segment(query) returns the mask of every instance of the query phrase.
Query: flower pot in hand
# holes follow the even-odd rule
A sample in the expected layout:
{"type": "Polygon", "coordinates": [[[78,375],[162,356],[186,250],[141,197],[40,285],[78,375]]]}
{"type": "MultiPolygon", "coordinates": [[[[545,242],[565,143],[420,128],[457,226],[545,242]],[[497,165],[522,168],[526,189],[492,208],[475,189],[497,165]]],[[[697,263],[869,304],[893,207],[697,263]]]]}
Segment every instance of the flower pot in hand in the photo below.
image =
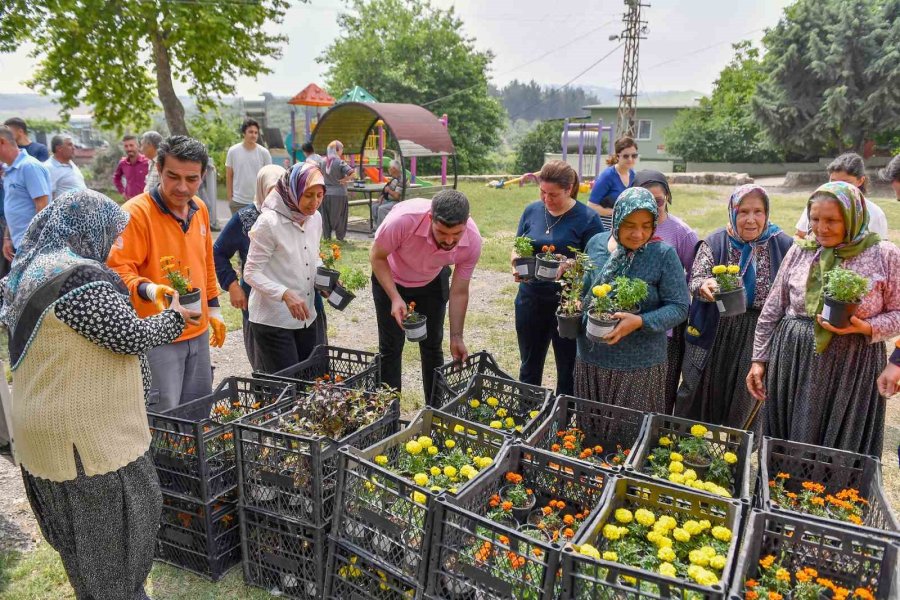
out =
{"type": "Polygon", "coordinates": [[[720,317],[730,317],[739,315],[746,312],[746,299],[745,288],[742,287],[728,292],[718,292],[714,295],[719,312],[720,317]]]}
{"type": "MultiPolygon", "coordinates": [[[[184,294],[179,294],[179,302],[186,311],[199,313],[202,312],[201,289],[196,289],[192,291],[184,294]]],[[[166,295],[168,301],[170,304],[172,300],[172,296],[166,295]]]]}
{"type": "Polygon", "coordinates": [[[569,315],[557,312],[558,328],[559,337],[567,339],[576,339],[580,329],[583,318],[583,313],[579,312],[569,315]]]}
{"type": "Polygon", "coordinates": [[[589,312],[588,317],[588,323],[586,329],[586,336],[591,342],[607,344],[608,342],[603,338],[613,331],[620,321],[620,319],[613,319],[609,314],[603,314],[596,316],[589,312]]]}
{"type": "Polygon", "coordinates": [[[403,328],[406,334],[407,340],[414,342],[420,342],[425,340],[427,336],[427,320],[425,316],[418,313],[415,317],[407,317],[403,322],[403,328]]]}
{"type": "Polygon", "coordinates": [[[520,257],[513,260],[514,268],[516,273],[522,281],[529,281],[535,278],[535,276],[537,265],[536,257],[520,257]]]}
{"type": "Polygon", "coordinates": [[[356,296],[338,283],[333,288],[327,300],[330,305],[339,310],[343,311],[356,296]]]}
{"type": "Polygon", "coordinates": [[[319,291],[330,292],[336,286],[341,273],[336,270],[319,266],[317,269],[314,284],[314,288],[319,291]]]}
{"type": "Polygon", "coordinates": [[[851,326],[850,317],[854,316],[859,306],[859,303],[850,303],[844,302],[825,296],[823,309],[821,314],[823,319],[836,328],[845,328],[851,326]]]}
{"type": "Polygon", "coordinates": [[[558,275],[560,266],[563,259],[563,255],[548,253],[537,254],[536,263],[535,278],[541,281],[556,282],[558,275]]]}

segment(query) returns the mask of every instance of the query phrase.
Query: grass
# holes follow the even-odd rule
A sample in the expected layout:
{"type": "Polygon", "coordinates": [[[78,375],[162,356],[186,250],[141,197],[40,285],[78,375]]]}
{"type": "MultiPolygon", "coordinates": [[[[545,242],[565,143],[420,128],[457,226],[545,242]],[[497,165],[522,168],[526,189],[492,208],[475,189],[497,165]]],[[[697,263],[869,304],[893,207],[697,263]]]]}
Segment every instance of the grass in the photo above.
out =
{"type": "MultiPolygon", "coordinates": [[[[473,284],[475,290],[467,317],[466,338],[470,351],[486,349],[492,352],[502,368],[512,374],[518,373],[518,352],[513,324],[513,300],[517,289],[510,278],[508,262],[512,241],[523,206],[538,198],[535,187],[494,190],[475,184],[465,184],[460,187],[470,198],[473,216],[484,238],[483,252],[473,284]]],[[[39,600],[69,599],[73,597],[57,555],[45,542],[29,553],[0,552],[0,599],[39,600]]],[[[167,600],[208,599],[225,600],[272,598],[268,593],[244,586],[239,568],[215,584],[170,566],[156,564],[151,572],[149,591],[154,597],[167,600]]],[[[671,210],[704,236],[727,222],[726,207],[730,190],[722,187],[690,186],[673,186],[674,203],[671,210]]],[[[378,341],[360,333],[372,316],[370,292],[362,291],[360,297],[345,313],[329,312],[329,334],[334,341],[366,350],[375,350],[378,341]]],[[[893,505],[900,508],[900,479],[892,451],[900,442],[900,418],[895,404],[889,403],[885,442],[885,485],[893,505]]],[[[777,193],[772,196],[772,220],[791,234],[809,193],[777,193]]],[[[342,242],[343,264],[368,270],[367,254],[370,240],[342,242]]],[[[900,223],[900,204],[882,195],[873,197],[886,212],[889,223],[900,223]]],[[[226,293],[221,296],[225,317],[230,329],[240,329],[240,312],[231,307],[226,293]]],[[[404,391],[404,410],[409,411],[421,404],[421,391],[417,388],[404,391]]],[[[404,356],[408,371],[418,368],[418,352],[414,345],[407,343],[404,356]]],[[[552,350],[545,369],[545,385],[552,385],[552,350]]],[[[354,216],[365,217],[365,207],[356,207],[350,212],[354,216]]],[[[891,230],[890,241],[900,242],[900,230],[891,230]]]]}

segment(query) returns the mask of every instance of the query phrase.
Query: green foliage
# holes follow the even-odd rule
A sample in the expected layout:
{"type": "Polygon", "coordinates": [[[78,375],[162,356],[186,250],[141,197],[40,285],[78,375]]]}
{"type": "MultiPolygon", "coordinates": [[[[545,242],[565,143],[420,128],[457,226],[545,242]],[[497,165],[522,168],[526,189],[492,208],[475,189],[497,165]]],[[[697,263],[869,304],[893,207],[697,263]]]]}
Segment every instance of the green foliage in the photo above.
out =
{"type": "Polygon", "coordinates": [[[532,257],[534,255],[533,240],[526,236],[515,237],[513,244],[514,250],[519,257],[524,258],[532,257]]]}
{"type": "Polygon", "coordinates": [[[567,87],[563,88],[547,86],[542,86],[533,80],[527,83],[513,80],[496,93],[512,119],[540,120],[559,119],[581,115],[587,116],[583,108],[587,105],[599,103],[599,99],[594,95],[586,92],[581,87],[567,87]]]}
{"type": "Polygon", "coordinates": [[[587,254],[571,247],[570,248],[574,253],[574,264],[567,269],[562,276],[560,300],[560,313],[565,315],[572,316],[581,312],[580,300],[583,294],[584,280],[586,273],[593,269],[593,263],[587,254]]]}
{"type": "Polygon", "coordinates": [[[811,155],[852,149],[861,153],[865,142],[879,132],[899,128],[900,117],[900,3],[895,0],[799,0],[787,8],[777,26],[768,31],[763,40],[766,51],[763,67],[766,78],[760,83],[752,101],[753,112],[775,141],[789,151],[811,155]]]}
{"type": "Polygon", "coordinates": [[[96,0],[10,0],[0,5],[0,52],[13,52],[26,40],[34,46],[32,55],[40,60],[28,85],[44,93],[56,93],[64,115],[82,103],[92,106],[95,123],[120,130],[129,126],[139,129],[148,125],[156,108],[157,94],[165,107],[170,130],[177,133],[184,129],[183,116],[173,124],[171,116],[184,111],[172,88],[176,81],[185,86],[201,107],[212,108],[214,96],[234,94],[234,81],[241,76],[252,78],[269,72],[263,59],[279,56],[284,37],[268,33],[280,22],[289,3],[285,0],[255,0],[251,2],[175,2],[164,0],[107,3],[96,0]]]}
{"type": "Polygon", "coordinates": [[[837,267],[825,273],[824,280],[824,294],[828,297],[841,302],[850,303],[854,304],[859,303],[869,290],[869,280],[865,277],[851,270],[837,267]]]}
{"type": "Polygon", "coordinates": [[[114,190],[112,179],[114,172],[119,161],[124,157],[124,153],[120,144],[110,144],[107,148],[100,150],[96,153],[91,165],[92,179],[85,178],[89,187],[99,191],[114,190]]]}
{"type": "Polygon", "coordinates": [[[189,126],[192,136],[203,142],[206,146],[211,160],[216,167],[218,180],[225,182],[225,161],[228,149],[239,140],[240,117],[232,111],[218,109],[207,113],[199,113],[192,116],[189,120],[189,126]]]}
{"type": "Polygon", "coordinates": [[[649,292],[647,283],[641,279],[637,278],[630,278],[626,276],[615,277],[614,284],[616,300],[620,310],[625,311],[632,311],[637,309],[640,303],[647,298],[649,292]]]}
{"type": "Polygon", "coordinates": [[[765,79],[758,49],[753,49],[749,41],[744,41],[733,45],[735,55],[730,64],[721,72],[710,97],[701,99],[698,107],[679,112],[672,124],[665,132],[667,152],[689,161],[708,162],[772,162],[782,160],[783,156],[753,117],[750,102],[757,85],[765,79]]]}
{"type": "Polygon", "coordinates": [[[516,149],[515,171],[519,173],[527,173],[539,171],[544,163],[545,153],[561,151],[561,144],[562,124],[557,121],[548,121],[541,124],[522,138],[516,149]]]}
{"type": "Polygon", "coordinates": [[[422,105],[439,116],[445,113],[449,116],[449,130],[458,154],[459,168],[461,173],[478,173],[490,167],[488,154],[497,144],[504,116],[500,103],[488,93],[487,75],[493,58],[492,53],[475,50],[474,40],[462,34],[463,24],[452,8],[443,10],[428,3],[409,0],[349,0],[347,9],[338,16],[340,35],[316,60],[326,66],[327,88],[336,95],[355,85],[361,85],[382,102],[410,103],[422,105]]]}
{"type": "Polygon", "coordinates": [[[364,270],[349,266],[345,266],[340,269],[341,274],[339,280],[340,284],[352,294],[366,287],[368,283],[369,278],[364,270]]]}

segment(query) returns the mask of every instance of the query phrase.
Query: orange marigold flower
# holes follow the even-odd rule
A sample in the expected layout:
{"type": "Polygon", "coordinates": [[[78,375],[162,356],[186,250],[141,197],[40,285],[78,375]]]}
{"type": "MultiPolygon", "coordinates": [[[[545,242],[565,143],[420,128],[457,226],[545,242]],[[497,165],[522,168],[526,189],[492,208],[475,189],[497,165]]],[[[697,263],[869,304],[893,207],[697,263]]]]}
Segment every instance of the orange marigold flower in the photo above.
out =
{"type": "Polygon", "coordinates": [[[500,499],[499,495],[495,494],[489,499],[489,506],[493,508],[496,508],[500,503],[500,499]]]}
{"type": "Polygon", "coordinates": [[[745,600],[758,600],[759,596],[758,592],[751,590],[749,590],[745,592],[745,600]]]}
{"type": "Polygon", "coordinates": [[[749,579],[745,581],[745,587],[752,589],[757,587],[759,583],[755,580],[753,579],[749,579]]]}
{"type": "Polygon", "coordinates": [[[550,514],[553,510],[551,507],[552,506],[546,506],[542,508],[542,511],[545,516],[550,514]]]}
{"type": "Polygon", "coordinates": [[[783,600],[783,596],[779,593],[774,591],[769,591],[768,594],[768,599],[771,600],[783,600]]]}
{"type": "Polygon", "coordinates": [[[504,501],[501,506],[502,510],[503,510],[507,512],[511,511],[513,507],[513,505],[511,501],[504,501]]]}
{"type": "Polygon", "coordinates": [[[779,472],[776,476],[777,479],[789,479],[790,477],[789,473],[779,472]]]}
{"type": "Polygon", "coordinates": [[[575,519],[572,515],[565,515],[563,518],[563,523],[567,525],[571,525],[574,523],[575,519]]]}
{"type": "Polygon", "coordinates": [[[557,509],[560,510],[564,510],[566,507],[566,503],[560,500],[557,500],[556,503],[557,509]]]}
{"type": "Polygon", "coordinates": [[[575,448],[574,444],[572,442],[568,442],[568,441],[564,443],[563,447],[567,450],[574,450],[575,448]]]}
{"type": "Polygon", "coordinates": [[[807,481],[802,482],[802,487],[807,490],[816,493],[823,493],[825,490],[824,486],[818,483],[807,481]]]}
{"type": "Polygon", "coordinates": [[[787,570],[783,568],[779,568],[776,572],[775,576],[777,580],[785,582],[790,583],[790,578],[791,580],[790,574],[787,570]]]}
{"type": "Polygon", "coordinates": [[[595,445],[597,446],[594,446],[593,451],[595,454],[599,454],[603,452],[603,447],[599,445],[595,445]]]}
{"type": "Polygon", "coordinates": [[[759,565],[764,569],[770,569],[774,563],[775,559],[774,555],[768,555],[759,561],[759,565]]]}
{"type": "Polygon", "coordinates": [[[539,558],[543,555],[543,551],[539,548],[535,547],[537,548],[533,548],[532,552],[534,556],[539,558]]]}
{"type": "Polygon", "coordinates": [[[566,528],[563,532],[563,536],[568,539],[572,539],[574,536],[574,530],[571,528],[566,528]]]}
{"type": "Polygon", "coordinates": [[[554,452],[559,452],[561,448],[562,447],[558,444],[554,443],[553,445],[552,443],[551,450],[554,452]]]}
{"type": "Polygon", "coordinates": [[[516,485],[522,482],[522,475],[512,472],[508,472],[506,475],[506,480],[511,484],[516,485]]]}
{"type": "Polygon", "coordinates": [[[822,498],[817,496],[812,498],[811,499],[811,503],[818,506],[824,506],[826,501],[822,498]]]}
{"type": "Polygon", "coordinates": [[[506,545],[509,545],[510,541],[508,537],[504,535],[500,535],[499,537],[498,535],[498,539],[502,544],[506,545]]]}
{"type": "Polygon", "coordinates": [[[854,514],[852,514],[848,516],[848,520],[853,523],[857,525],[861,525],[862,523],[862,519],[858,516],[854,514]]]}
{"type": "Polygon", "coordinates": [[[874,596],[869,589],[859,587],[854,590],[854,597],[863,600],[874,600],[874,596]]]}

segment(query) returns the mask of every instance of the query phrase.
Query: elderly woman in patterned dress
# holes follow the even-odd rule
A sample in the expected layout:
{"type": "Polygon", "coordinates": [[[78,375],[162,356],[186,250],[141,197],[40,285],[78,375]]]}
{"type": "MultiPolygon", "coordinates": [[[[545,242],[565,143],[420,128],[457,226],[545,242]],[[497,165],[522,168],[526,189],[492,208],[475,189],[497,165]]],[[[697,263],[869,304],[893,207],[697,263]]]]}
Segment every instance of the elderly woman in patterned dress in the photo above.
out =
{"type": "Polygon", "coordinates": [[[793,239],[769,221],[770,204],[766,189],[754,184],[746,184],[735,189],[729,200],[729,225],[716,230],[700,243],[691,272],[690,287],[693,297],[688,320],[687,348],[675,410],[676,416],[745,430],[762,421],[755,418],[759,406],[746,387],[746,377],[750,368],[756,324],[784,256],[793,244],[793,239]],[[711,271],[715,265],[738,265],[746,294],[747,311],[741,315],[720,318],[714,296],[716,284],[711,271]]]}
{"type": "Polygon", "coordinates": [[[876,381],[887,360],[884,341],[900,334],[900,249],[868,230],[869,218],[865,199],[857,188],[844,182],[831,182],[815,190],[807,205],[813,238],[794,245],[786,255],[758,321],[753,354],[753,364],[746,380],[749,391],[759,401],[766,400],[766,435],[880,457],[882,451],[886,401],[879,393],[876,381]],[[869,279],[870,287],[849,327],[838,330],[822,319],[824,275],[840,265],[869,279]]]}
{"type": "Polygon", "coordinates": [[[3,288],[2,322],[9,328],[9,348],[13,374],[13,427],[16,455],[22,467],[26,493],[44,537],[59,553],[77,599],[145,600],[144,582],[151,568],[162,502],[157,476],[148,454],[150,439],[144,400],[151,379],[144,355],[151,348],[172,342],[198,313],[189,313],[179,305],[177,292],[167,310],[143,320],[136,315],[120,278],[104,264],[112,246],[125,227],[130,216],[108,198],[89,189],[64,195],[39,213],[31,223],[3,288]]]}
{"type": "Polygon", "coordinates": [[[592,343],[583,332],[578,335],[575,371],[575,396],[644,411],[664,412],[666,405],[665,393],[667,357],[667,331],[685,321],[689,299],[683,268],[675,250],[655,236],[657,224],[657,204],[652,193],[645,188],[628,188],[618,197],[613,209],[612,231],[596,234],[588,243],[585,250],[597,268],[585,277],[585,307],[591,296],[591,290],[595,285],[611,283],[619,276],[638,278],[647,283],[649,295],[640,305],[640,314],[617,313],[613,316],[621,321],[606,338],[607,343],[592,343]]]}

